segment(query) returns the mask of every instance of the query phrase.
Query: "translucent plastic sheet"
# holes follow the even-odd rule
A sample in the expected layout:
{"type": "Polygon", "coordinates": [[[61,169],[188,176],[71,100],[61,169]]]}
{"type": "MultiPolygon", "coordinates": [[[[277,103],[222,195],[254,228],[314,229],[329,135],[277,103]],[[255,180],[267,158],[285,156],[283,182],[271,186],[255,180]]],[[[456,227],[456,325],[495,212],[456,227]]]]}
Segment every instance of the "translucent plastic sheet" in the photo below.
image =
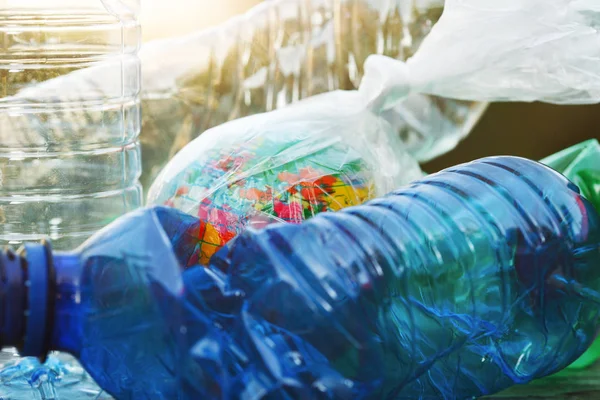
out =
{"type": "MultiPolygon", "coordinates": [[[[214,29],[174,40],[158,41],[143,47],[145,110],[142,137],[144,170],[143,183],[146,188],[173,155],[184,146],[206,130],[229,120],[281,108],[306,97],[339,89],[348,90],[358,88],[364,72],[364,62],[370,54],[382,54],[404,60],[413,54],[442,13],[443,0],[341,0],[276,0],[266,2],[214,29]]],[[[445,99],[433,96],[415,94],[411,99],[388,113],[387,118],[407,145],[407,150],[419,160],[428,160],[448,151],[468,134],[485,109],[485,104],[445,99]]]]}
{"type": "Polygon", "coordinates": [[[412,92],[440,95],[462,99],[496,101],[541,101],[560,104],[582,104],[597,103],[600,99],[600,75],[597,68],[600,63],[600,8],[595,1],[581,0],[508,0],[450,1],[446,5],[443,16],[422,43],[418,51],[406,63],[393,61],[382,56],[371,56],[365,66],[367,78],[363,82],[362,88],[370,99],[384,99],[390,109],[412,92]]]}
{"type": "MultiPolygon", "coordinates": [[[[363,63],[370,54],[384,54],[401,60],[411,56],[442,13],[443,0],[315,0],[278,0],[264,2],[247,13],[217,27],[179,38],[156,41],[142,45],[142,128],[141,137],[143,170],[142,183],[146,189],[171,157],[207,129],[236,118],[277,109],[309,96],[339,89],[346,90],[357,88],[363,75],[363,63]]],[[[485,104],[443,99],[438,97],[415,94],[411,100],[388,112],[386,117],[406,144],[408,151],[419,160],[427,160],[448,151],[467,135],[484,110],[485,104]]],[[[120,80],[102,67],[93,67],[79,73],[72,73],[66,68],[59,70],[45,68],[25,82],[13,83],[0,101],[28,104],[29,99],[42,99],[50,106],[61,101],[74,104],[90,96],[114,98],[114,89],[105,83],[120,80]]],[[[18,142],[20,147],[45,146],[56,147],[63,141],[75,140],[83,135],[91,140],[106,123],[100,113],[63,109],[59,116],[66,130],[50,138],[45,134],[53,122],[0,108],[0,141],[18,142]]],[[[14,181],[27,179],[44,180],[54,166],[49,166],[47,175],[41,167],[36,175],[21,171],[24,167],[9,165],[7,175],[14,181]]]]}

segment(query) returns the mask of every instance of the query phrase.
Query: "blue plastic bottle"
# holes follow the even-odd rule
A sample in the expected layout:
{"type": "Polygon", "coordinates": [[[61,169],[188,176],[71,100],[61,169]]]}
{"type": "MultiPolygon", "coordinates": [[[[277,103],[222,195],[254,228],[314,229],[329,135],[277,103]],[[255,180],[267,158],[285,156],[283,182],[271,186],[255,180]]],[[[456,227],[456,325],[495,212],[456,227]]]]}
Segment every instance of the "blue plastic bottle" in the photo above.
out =
{"type": "Polygon", "coordinates": [[[491,393],[553,373],[569,365],[590,346],[598,331],[600,272],[600,217],[575,186],[553,170],[532,161],[510,157],[494,157],[451,168],[363,206],[321,214],[300,225],[275,225],[260,231],[247,231],[216,254],[209,268],[180,269],[192,251],[197,220],[172,209],[154,208],[132,213],[105,229],[73,253],[51,253],[47,247],[29,245],[21,255],[5,253],[0,263],[2,267],[0,298],[1,345],[18,347],[23,355],[44,356],[50,349],[74,353],[101,386],[119,399],[466,399],[491,393]]]}

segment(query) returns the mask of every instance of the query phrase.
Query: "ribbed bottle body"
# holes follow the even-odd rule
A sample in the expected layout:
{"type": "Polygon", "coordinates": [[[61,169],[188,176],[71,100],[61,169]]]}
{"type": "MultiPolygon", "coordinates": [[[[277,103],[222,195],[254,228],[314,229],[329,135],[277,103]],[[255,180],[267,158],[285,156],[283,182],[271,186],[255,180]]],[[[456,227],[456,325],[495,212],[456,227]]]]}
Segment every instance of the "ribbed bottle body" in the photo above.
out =
{"type": "Polygon", "coordinates": [[[465,398],[487,394],[561,370],[581,355],[594,339],[598,329],[598,290],[600,286],[600,227],[597,213],[561,175],[539,164],[516,158],[490,158],[448,169],[366,205],[317,216],[299,226],[281,226],[244,234],[212,262],[228,274],[228,287],[248,293],[248,310],[266,324],[273,324],[286,331],[301,336],[322,353],[333,366],[355,385],[376,384],[384,398],[404,399],[465,398]]]}
{"type": "Polygon", "coordinates": [[[0,4],[0,183],[0,243],[18,246],[21,242],[51,237],[56,248],[69,249],[80,244],[94,232],[119,216],[141,205],[142,193],[138,180],[141,174],[140,147],[138,141],[140,130],[140,100],[141,72],[138,54],[140,39],[137,2],[128,0],[92,1],[76,1],[63,0],[48,4],[27,0],[0,4]],[[86,76],[91,69],[101,71],[96,87],[90,84],[86,76]],[[67,73],[71,82],[65,85],[62,80],[67,73]],[[45,85],[45,91],[36,89],[41,81],[45,85]]]}

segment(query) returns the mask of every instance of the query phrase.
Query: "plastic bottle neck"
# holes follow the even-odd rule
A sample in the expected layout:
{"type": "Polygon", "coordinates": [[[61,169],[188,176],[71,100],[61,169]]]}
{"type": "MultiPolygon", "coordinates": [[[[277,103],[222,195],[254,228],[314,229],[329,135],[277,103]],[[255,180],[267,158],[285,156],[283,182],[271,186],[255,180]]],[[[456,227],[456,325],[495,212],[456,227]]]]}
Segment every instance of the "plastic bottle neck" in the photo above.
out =
{"type": "Polygon", "coordinates": [[[49,244],[27,244],[17,253],[7,250],[0,252],[0,271],[1,275],[0,286],[0,346],[5,347],[16,347],[22,356],[29,356],[44,359],[50,349],[54,307],[54,300],[56,296],[55,272],[52,260],[52,252],[49,244]]]}

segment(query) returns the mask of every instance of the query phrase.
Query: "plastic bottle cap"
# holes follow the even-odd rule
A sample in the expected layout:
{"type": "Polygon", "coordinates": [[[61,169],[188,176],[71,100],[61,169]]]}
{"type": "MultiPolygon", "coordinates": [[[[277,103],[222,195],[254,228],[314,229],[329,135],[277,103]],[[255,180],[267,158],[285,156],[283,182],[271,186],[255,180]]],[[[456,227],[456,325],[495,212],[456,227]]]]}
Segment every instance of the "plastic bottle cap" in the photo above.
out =
{"type": "Polygon", "coordinates": [[[0,323],[0,345],[4,347],[7,346],[16,347],[21,345],[24,320],[23,315],[22,301],[25,297],[25,289],[23,285],[23,272],[21,266],[21,258],[9,250],[4,251],[0,251],[0,272],[1,276],[0,285],[0,314],[1,318],[0,323]]]}
{"type": "Polygon", "coordinates": [[[39,357],[45,354],[45,339],[47,334],[48,302],[49,276],[48,259],[46,249],[44,245],[34,244],[26,244],[25,247],[28,266],[28,296],[26,330],[23,347],[20,353],[22,356],[39,357]]]}

